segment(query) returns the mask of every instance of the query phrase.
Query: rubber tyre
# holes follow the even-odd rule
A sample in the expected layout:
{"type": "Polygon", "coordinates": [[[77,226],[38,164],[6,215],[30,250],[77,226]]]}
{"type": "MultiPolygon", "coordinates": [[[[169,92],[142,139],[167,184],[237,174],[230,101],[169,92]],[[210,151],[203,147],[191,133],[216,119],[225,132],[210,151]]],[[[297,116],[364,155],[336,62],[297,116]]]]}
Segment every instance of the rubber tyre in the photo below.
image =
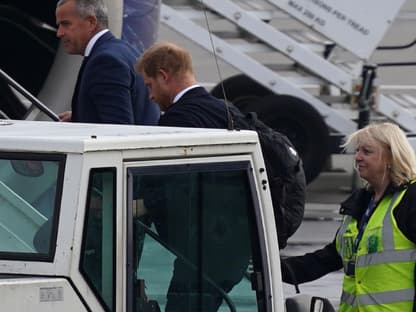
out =
{"type": "Polygon", "coordinates": [[[323,118],[314,107],[303,100],[289,95],[277,95],[273,94],[262,98],[259,107],[258,115],[267,125],[280,132],[286,135],[295,146],[302,159],[307,183],[312,182],[320,173],[324,167],[330,154],[329,149],[330,141],[329,130],[323,118]]]}
{"type": "Polygon", "coordinates": [[[259,102],[259,99],[265,96],[273,94],[270,90],[259,84],[259,83],[245,75],[240,74],[235,76],[230,77],[224,80],[221,86],[221,83],[217,85],[211,90],[211,94],[216,97],[222,99],[227,99],[227,101],[231,102],[236,106],[243,112],[257,111],[256,107],[259,102]],[[226,97],[224,95],[223,90],[223,86],[225,91],[226,97]]]}

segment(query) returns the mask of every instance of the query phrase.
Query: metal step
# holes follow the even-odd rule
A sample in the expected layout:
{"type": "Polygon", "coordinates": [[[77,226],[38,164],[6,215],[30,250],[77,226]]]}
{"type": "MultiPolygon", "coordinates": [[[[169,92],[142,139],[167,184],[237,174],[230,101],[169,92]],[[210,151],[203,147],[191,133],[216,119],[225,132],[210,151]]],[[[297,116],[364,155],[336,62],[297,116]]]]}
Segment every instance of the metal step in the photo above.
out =
{"type": "Polygon", "coordinates": [[[382,114],[388,117],[392,121],[396,122],[398,124],[403,128],[409,132],[416,133],[416,106],[414,106],[416,99],[414,96],[403,94],[380,94],[377,105],[377,111],[382,114]]]}
{"type": "Polygon", "coordinates": [[[408,94],[387,94],[389,95],[384,95],[389,98],[395,102],[403,108],[408,110],[411,115],[416,116],[416,97],[413,96],[408,94]]]}
{"type": "MultiPolygon", "coordinates": [[[[210,10],[217,10],[217,13],[236,25],[257,39],[259,43],[263,43],[274,49],[278,53],[284,54],[292,59],[297,63],[303,65],[316,75],[347,91],[351,91],[352,85],[352,79],[356,79],[351,74],[340,69],[334,64],[322,58],[322,56],[316,53],[317,49],[322,54],[326,47],[317,48],[317,37],[306,33],[297,32],[297,41],[250,13],[243,10],[241,6],[235,5],[239,1],[217,0],[205,0],[204,3],[210,10]],[[313,49],[307,45],[313,42],[313,49]],[[303,38],[303,42],[299,41],[303,38]]],[[[216,32],[211,28],[216,27],[214,24],[209,26],[211,31],[223,39],[230,39],[229,35],[225,38],[221,32],[216,32]]],[[[243,32],[238,32],[234,35],[242,39],[246,39],[243,32]]],[[[259,3],[262,1],[255,1],[259,3]]]]}

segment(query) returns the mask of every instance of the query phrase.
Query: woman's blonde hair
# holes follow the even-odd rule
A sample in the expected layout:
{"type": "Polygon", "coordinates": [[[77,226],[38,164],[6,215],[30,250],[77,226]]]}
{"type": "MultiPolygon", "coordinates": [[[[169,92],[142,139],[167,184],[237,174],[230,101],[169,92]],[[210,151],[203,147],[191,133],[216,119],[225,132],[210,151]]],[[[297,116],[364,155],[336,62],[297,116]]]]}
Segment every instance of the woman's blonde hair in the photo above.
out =
{"type": "Polygon", "coordinates": [[[416,160],[415,153],[411,145],[404,132],[396,125],[391,123],[386,122],[384,123],[372,124],[354,132],[350,135],[342,146],[345,149],[349,151],[355,150],[359,144],[363,144],[376,142],[385,147],[391,158],[391,162],[388,169],[390,180],[397,186],[404,184],[416,178],[416,160]]]}

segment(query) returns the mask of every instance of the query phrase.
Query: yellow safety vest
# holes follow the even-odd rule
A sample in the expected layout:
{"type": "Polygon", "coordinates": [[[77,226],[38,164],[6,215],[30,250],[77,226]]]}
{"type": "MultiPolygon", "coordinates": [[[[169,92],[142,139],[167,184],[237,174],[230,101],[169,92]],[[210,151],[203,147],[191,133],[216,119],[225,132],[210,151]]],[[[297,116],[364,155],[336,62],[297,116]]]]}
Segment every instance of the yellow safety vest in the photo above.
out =
{"type": "Polygon", "coordinates": [[[394,209],[401,200],[407,189],[403,189],[394,194],[385,196],[373,212],[364,230],[356,252],[353,247],[354,241],[358,234],[357,221],[350,216],[345,216],[336,238],[336,244],[337,250],[343,260],[344,266],[344,272],[351,275],[344,274],[343,289],[340,304],[339,311],[344,312],[360,311],[369,312],[392,311],[403,312],[412,311],[414,295],[414,274],[416,259],[416,244],[407,239],[399,229],[393,215],[394,209]],[[352,275],[351,270],[351,262],[354,268],[352,275]]]}

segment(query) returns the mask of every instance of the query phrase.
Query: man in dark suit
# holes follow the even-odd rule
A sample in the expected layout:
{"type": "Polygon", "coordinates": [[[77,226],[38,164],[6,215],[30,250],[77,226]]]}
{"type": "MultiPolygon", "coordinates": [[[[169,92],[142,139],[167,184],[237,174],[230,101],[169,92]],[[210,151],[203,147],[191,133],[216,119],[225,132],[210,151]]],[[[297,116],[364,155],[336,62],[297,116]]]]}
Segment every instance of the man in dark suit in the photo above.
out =
{"type": "Polygon", "coordinates": [[[108,22],[107,9],[103,0],[61,0],[57,2],[56,19],[58,27],[57,36],[62,39],[65,50],[70,54],[84,55],[84,60],[79,73],[72,101],[72,112],[65,112],[60,114],[61,121],[128,124],[155,124],[159,117],[158,106],[151,102],[142,78],[134,71],[134,64],[137,58],[132,48],[125,42],[115,38],[108,28],[108,22]]]}
{"type": "MultiPolygon", "coordinates": [[[[169,188],[164,186],[161,181],[153,181],[148,178],[142,187],[151,189],[142,193],[149,219],[153,221],[160,237],[166,244],[179,251],[186,257],[187,261],[178,256],[174,263],[174,269],[167,296],[166,312],[187,311],[201,311],[201,305],[204,311],[211,312],[217,311],[223,300],[223,296],[206,279],[200,277],[205,275],[221,288],[224,293],[229,292],[243,277],[248,265],[250,256],[247,246],[240,248],[235,248],[235,241],[231,241],[220,233],[218,242],[213,240],[214,235],[209,226],[203,227],[201,237],[189,230],[189,216],[198,214],[188,210],[195,208],[195,204],[188,208],[185,199],[181,200],[180,195],[176,193],[172,200],[168,196],[169,188]],[[193,270],[186,261],[195,264],[195,255],[186,252],[190,247],[198,249],[198,244],[203,245],[204,250],[211,250],[211,257],[201,256],[203,265],[198,267],[201,271],[193,270]],[[217,263],[232,263],[233,267],[219,274],[217,263]],[[203,237],[211,237],[205,244],[194,240],[203,237]],[[229,252],[221,252],[219,246],[223,247],[229,252]],[[165,218],[170,213],[176,217],[170,218],[165,218]],[[169,229],[174,229],[174,233],[169,233],[169,229]]],[[[141,73],[149,90],[150,98],[156,102],[164,113],[160,118],[159,125],[170,126],[211,128],[227,128],[228,122],[226,106],[224,102],[212,96],[202,87],[197,84],[193,71],[191,57],[188,51],[171,43],[159,43],[146,50],[136,65],[136,70],[141,73]]],[[[219,197],[217,209],[223,213],[231,208],[219,197]]],[[[244,207],[244,196],[230,193],[230,197],[242,202],[233,207],[244,207]]],[[[229,224],[225,226],[232,232],[240,233],[236,224],[229,224]]],[[[230,177],[229,185],[238,185],[239,180],[234,177],[230,177]]],[[[173,176],[178,180],[169,184],[181,185],[180,176],[173,176]]],[[[220,215],[222,219],[228,219],[220,213],[212,212],[214,217],[220,215]]],[[[190,190],[190,186],[184,186],[184,190],[190,190]]]]}
{"type": "Polygon", "coordinates": [[[136,70],[141,73],[148,88],[149,88],[150,98],[156,102],[164,113],[160,118],[159,125],[168,126],[195,127],[204,128],[227,128],[227,112],[224,102],[212,96],[202,87],[197,84],[193,71],[191,57],[188,51],[172,43],[158,43],[147,49],[136,64],[136,70]]]}

